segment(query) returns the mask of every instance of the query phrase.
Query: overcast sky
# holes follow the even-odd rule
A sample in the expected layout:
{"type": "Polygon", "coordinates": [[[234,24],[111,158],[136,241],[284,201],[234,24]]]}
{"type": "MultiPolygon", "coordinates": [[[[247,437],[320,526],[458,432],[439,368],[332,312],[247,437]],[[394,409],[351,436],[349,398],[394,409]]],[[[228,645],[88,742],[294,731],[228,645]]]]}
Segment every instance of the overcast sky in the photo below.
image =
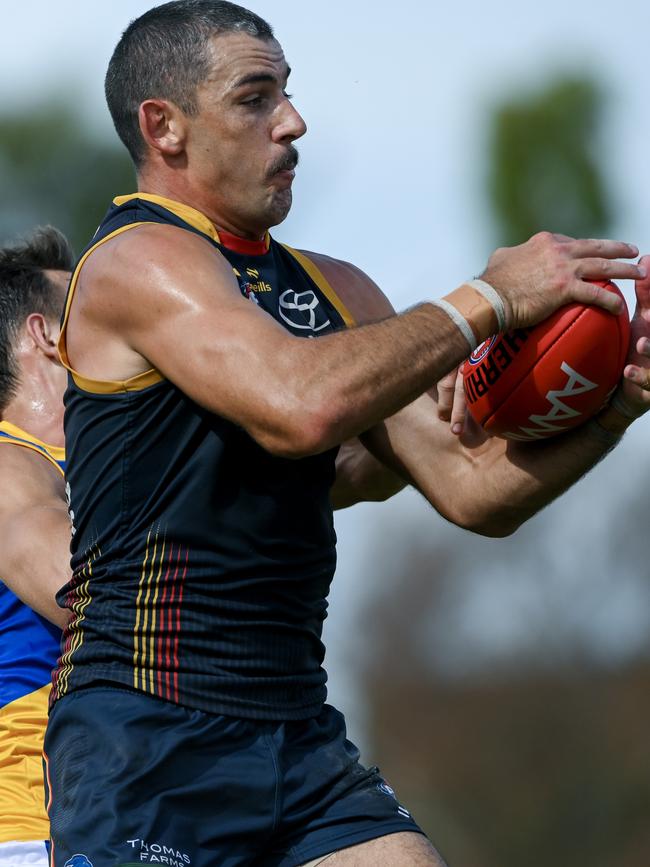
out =
{"type": "MultiPolygon", "coordinates": [[[[295,210],[275,235],[293,244],[353,261],[371,274],[400,309],[423,298],[439,296],[481,270],[496,241],[483,195],[485,129],[491,104],[516,87],[534,87],[554,72],[588,70],[597,73],[609,97],[608,121],[603,134],[610,183],[618,209],[616,234],[650,252],[650,223],[646,211],[650,193],[647,35],[650,18],[647,3],[623,0],[613,5],[574,0],[550,0],[535,4],[503,0],[445,3],[373,0],[329,0],[325,3],[299,3],[294,0],[258,0],[253,9],[273,23],[293,70],[290,89],[310,128],[301,145],[302,160],[295,186],[295,210]]],[[[113,136],[103,102],[103,74],[112,49],[128,21],[153,5],[148,2],[81,3],[70,0],[26,0],[3,4],[3,24],[0,34],[0,97],[3,107],[36,105],[50,99],[79,100],[98,136],[113,136]]],[[[361,717],[353,699],[355,682],[344,661],[352,649],[350,634],[358,632],[364,600],[373,589],[361,579],[371,565],[378,521],[385,528],[404,514],[423,531],[446,532],[414,495],[406,495],[385,507],[366,506],[339,517],[340,572],[327,631],[332,645],[329,658],[335,684],[332,694],[352,714],[353,732],[361,717]]],[[[522,602],[496,581],[470,610],[471,636],[478,642],[516,640],[522,602]]],[[[558,524],[569,527],[582,507],[587,515],[601,483],[597,474],[564,505],[555,506],[558,524]]],[[[644,421],[629,435],[616,465],[620,476],[644,450],[649,425],[644,421]]],[[[588,542],[596,563],[604,560],[603,535],[588,542]]],[[[633,600],[619,620],[629,625],[635,606],[633,600]]]]}

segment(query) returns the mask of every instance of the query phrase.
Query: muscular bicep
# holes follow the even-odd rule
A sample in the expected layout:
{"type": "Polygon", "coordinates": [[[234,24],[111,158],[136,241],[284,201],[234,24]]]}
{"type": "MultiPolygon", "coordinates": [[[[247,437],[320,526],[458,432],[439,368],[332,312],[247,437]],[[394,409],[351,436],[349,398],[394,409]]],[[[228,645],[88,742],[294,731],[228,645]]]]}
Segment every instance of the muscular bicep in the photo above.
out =
{"type": "Polygon", "coordinates": [[[292,359],[306,342],[289,334],[271,316],[241,294],[229,262],[204,239],[175,227],[147,226],[133,229],[94,252],[83,268],[70,316],[67,338],[68,353],[72,366],[85,376],[95,377],[97,372],[109,370],[111,380],[121,380],[153,367],[201,406],[242,426],[257,437],[273,439],[274,427],[296,409],[300,365],[292,365],[292,359]]]}

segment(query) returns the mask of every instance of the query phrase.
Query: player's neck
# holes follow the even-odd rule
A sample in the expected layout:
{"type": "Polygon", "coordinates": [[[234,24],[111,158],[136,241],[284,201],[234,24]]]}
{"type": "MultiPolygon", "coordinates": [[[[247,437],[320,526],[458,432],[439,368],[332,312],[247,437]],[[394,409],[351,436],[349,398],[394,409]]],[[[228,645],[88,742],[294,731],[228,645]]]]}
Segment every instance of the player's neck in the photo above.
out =
{"type": "Polygon", "coordinates": [[[210,195],[185,183],[177,183],[173,177],[162,181],[151,174],[144,173],[138,176],[138,191],[162,197],[188,206],[198,211],[210,220],[219,232],[224,232],[247,241],[258,242],[264,242],[268,228],[258,227],[254,229],[238,224],[228,215],[221,212],[210,195]]]}
{"type": "Polygon", "coordinates": [[[32,436],[49,445],[60,447],[64,447],[63,416],[63,407],[61,390],[47,376],[37,371],[22,371],[20,389],[2,412],[2,419],[9,422],[32,436]]]}

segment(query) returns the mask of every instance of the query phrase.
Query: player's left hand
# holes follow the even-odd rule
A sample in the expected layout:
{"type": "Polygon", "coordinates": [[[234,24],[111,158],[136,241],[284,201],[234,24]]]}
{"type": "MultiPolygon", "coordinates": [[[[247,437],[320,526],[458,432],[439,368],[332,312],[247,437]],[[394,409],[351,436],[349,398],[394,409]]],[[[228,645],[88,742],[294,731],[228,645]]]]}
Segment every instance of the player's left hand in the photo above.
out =
{"type": "Polygon", "coordinates": [[[462,377],[461,367],[452,370],[437,384],[438,398],[438,415],[441,420],[449,422],[451,431],[454,435],[459,437],[463,446],[470,448],[477,447],[487,440],[488,436],[485,432],[474,420],[468,411],[462,377]]]}
{"type": "Polygon", "coordinates": [[[453,434],[460,435],[464,427],[467,414],[466,402],[463,385],[463,379],[460,366],[453,369],[437,383],[438,401],[437,409],[439,418],[449,423],[453,434]]]}
{"type": "MultiPolygon", "coordinates": [[[[648,276],[635,282],[635,289],[637,302],[635,312],[631,322],[631,332],[630,347],[627,361],[620,384],[613,401],[614,406],[630,418],[636,418],[650,410],[650,271],[648,276]]],[[[650,254],[640,258],[640,264],[650,269],[650,254]]]]}

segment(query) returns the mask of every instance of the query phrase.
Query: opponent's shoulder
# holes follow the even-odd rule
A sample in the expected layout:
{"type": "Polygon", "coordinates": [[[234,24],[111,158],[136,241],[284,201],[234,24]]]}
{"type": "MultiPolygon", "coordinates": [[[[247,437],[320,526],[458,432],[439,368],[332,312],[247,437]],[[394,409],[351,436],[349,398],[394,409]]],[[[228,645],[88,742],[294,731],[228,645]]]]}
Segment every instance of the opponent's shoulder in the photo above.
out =
{"type": "Polygon", "coordinates": [[[16,511],[35,505],[39,505],[62,500],[64,496],[64,481],[61,472],[45,455],[34,449],[8,442],[0,444],[0,476],[2,480],[2,494],[0,498],[0,519],[5,519],[16,511]]]}
{"type": "Polygon", "coordinates": [[[301,250],[301,254],[313,262],[323,275],[352,314],[357,324],[366,324],[393,315],[395,311],[389,300],[375,282],[362,270],[352,263],[320,253],[301,250]]]}

